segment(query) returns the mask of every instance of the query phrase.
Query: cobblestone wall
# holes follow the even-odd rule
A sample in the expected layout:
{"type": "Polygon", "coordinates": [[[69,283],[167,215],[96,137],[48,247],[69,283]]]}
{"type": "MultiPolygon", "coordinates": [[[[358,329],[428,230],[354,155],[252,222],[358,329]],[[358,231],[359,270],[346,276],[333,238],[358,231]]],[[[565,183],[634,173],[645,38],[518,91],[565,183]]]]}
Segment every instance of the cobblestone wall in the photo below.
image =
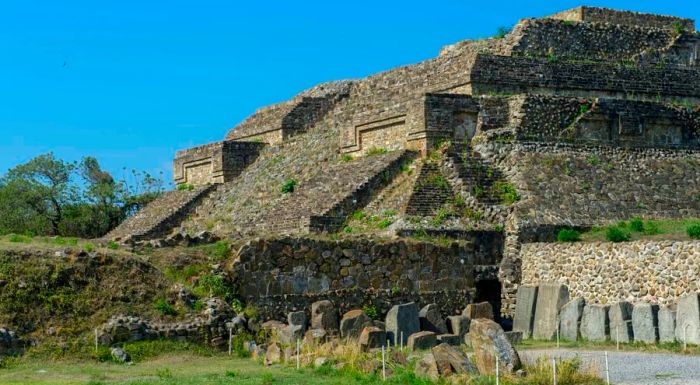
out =
{"type": "Polygon", "coordinates": [[[530,243],[521,245],[522,271],[522,283],[528,285],[549,282],[558,282],[567,285],[572,296],[585,298],[587,302],[611,303],[624,300],[631,301],[643,301],[668,305],[676,302],[680,296],[700,291],[700,282],[697,278],[700,273],[700,241],[635,241],[633,242],[614,243],[604,242],[563,244],[559,243],[530,243]]]}
{"type": "Polygon", "coordinates": [[[265,143],[221,141],[184,150],[178,151],[173,164],[173,176],[176,184],[186,183],[196,185],[205,185],[211,183],[223,183],[231,180],[238,175],[250,164],[256,160],[265,143]]]}
{"type": "Polygon", "coordinates": [[[639,26],[659,28],[674,29],[676,23],[690,31],[694,31],[694,20],[671,16],[660,15],[610,9],[597,7],[582,6],[560,12],[548,17],[557,19],[575,21],[581,21],[597,23],[607,23],[623,25],[639,26]]]}

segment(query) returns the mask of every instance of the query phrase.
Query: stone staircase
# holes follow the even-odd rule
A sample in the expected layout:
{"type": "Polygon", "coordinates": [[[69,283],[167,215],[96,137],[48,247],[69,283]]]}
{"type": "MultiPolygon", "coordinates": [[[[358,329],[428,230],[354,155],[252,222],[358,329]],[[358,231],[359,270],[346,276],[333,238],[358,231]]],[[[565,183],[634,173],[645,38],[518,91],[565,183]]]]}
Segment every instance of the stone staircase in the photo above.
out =
{"type": "Polygon", "coordinates": [[[422,217],[434,216],[438,211],[441,208],[453,198],[453,194],[452,187],[442,172],[437,162],[433,161],[425,160],[421,166],[419,174],[405,210],[406,215],[413,216],[424,216],[422,217]]]}
{"type": "Polygon", "coordinates": [[[478,153],[472,150],[468,144],[462,143],[454,143],[447,152],[445,166],[452,170],[449,173],[457,176],[456,182],[458,189],[467,192],[481,203],[490,206],[501,204],[501,199],[499,193],[496,188],[496,183],[504,178],[501,172],[482,159],[478,153]]]}
{"type": "Polygon", "coordinates": [[[174,190],[165,192],[103,237],[104,239],[122,242],[147,240],[162,237],[166,235],[177,226],[202,202],[203,198],[215,191],[219,185],[207,185],[188,190],[174,190]]]}
{"type": "Polygon", "coordinates": [[[317,174],[309,180],[300,183],[292,193],[255,226],[255,232],[263,234],[270,233],[290,233],[333,232],[341,228],[350,214],[367,205],[375,192],[389,184],[396,175],[401,172],[401,166],[416,155],[411,151],[397,151],[385,154],[365,157],[348,162],[338,163],[317,174]]]}

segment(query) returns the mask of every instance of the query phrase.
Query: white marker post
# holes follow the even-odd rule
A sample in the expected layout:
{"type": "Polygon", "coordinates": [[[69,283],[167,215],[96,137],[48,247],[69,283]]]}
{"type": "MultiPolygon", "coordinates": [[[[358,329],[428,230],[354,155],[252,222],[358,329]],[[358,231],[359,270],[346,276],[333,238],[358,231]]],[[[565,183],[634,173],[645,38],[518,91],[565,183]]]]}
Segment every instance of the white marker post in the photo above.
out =
{"type": "Polygon", "coordinates": [[[557,385],[557,380],[556,363],[556,359],[554,358],[552,359],[553,375],[553,385],[557,385]]]}
{"type": "Polygon", "coordinates": [[[683,335],[684,351],[687,350],[687,327],[690,325],[686,324],[683,328],[683,335]]]}
{"type": "Polygon", "coordinates": [[[401,331],[400,334],[400,349],[403,350],[403,331],[401,331]]]}
{"type": "Polygon", "coordinates": [[[496,378],[496,385],[500,385],[500,381],[499,376],[500,378],[499,365],[499,357],[497,353],[496,354],[495,356],[496,360],[496,374],[495,372],[496,378]]]}
{"type": "Polygon", "coordinates": [[[606,377],[606,381],[607,385],[610,385],[609,369],[608,360],[608,353],[609,352],[605,351],[605,365],[606,377]]]}
{"type": "Polygon", "coordinates": [[[95,339],[94,343],[95,347],[95,351],[97,354],[98,350],[98,330],[96,327],[94,331],[95,335],[95,339]]]}
{"type": "Polygon", "coordinates": [[[560,346],[560,327],[558,324],[556,332],[556,345],[558,349],[560,346]]]}
{"type": "Polygon", "coordinates": [[[382,346],[382,373],[383,381],[386,381],[386,373],[385,356],[385,348],[386,347],[382,346]]]}
{"type": "Polygon", "coordinates": [[[620,339],[619,338],[619,325],[616,325],[616,350],[619,350],[619,343],[620,339]]]}
{"type": "Polygon", "coordinates": [[[229,331],[228,346],[228,355],[230,356],[232,353],[232,328],[229,328],[228,331],[229,331]]]}
{"type": "Polygon", "coordinates": [[[301,340],[297,339],[296,350],[296,365],[298,371],[300,368],[300,341],[301,340]]]}

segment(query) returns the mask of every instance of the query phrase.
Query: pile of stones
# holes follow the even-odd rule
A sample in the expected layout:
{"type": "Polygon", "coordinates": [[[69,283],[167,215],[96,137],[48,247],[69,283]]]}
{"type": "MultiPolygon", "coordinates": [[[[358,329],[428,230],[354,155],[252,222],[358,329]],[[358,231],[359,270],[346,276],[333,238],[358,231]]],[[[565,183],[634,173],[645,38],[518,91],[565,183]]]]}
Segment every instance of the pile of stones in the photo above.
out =
{"type": "Polygon", "coordinates": [[[622,301],[611,304],[587,304],[583,298],[569,299],[568,289],[564,285],[556,284],[544,284],[537,287],[531,286],[523,286],[518,289],[513,329],[528,337],[547,340],[555,338],[558,332],[560,339],[574,341],[579,339],[597,342],[610,340],[614,342],[627,343],[634,341],[651,344],[662,342],[676,342],[700,345],[700,293],[693,293],[681,297],[676,305],[665,306],[644,302],[633,303],[622,301]]]}

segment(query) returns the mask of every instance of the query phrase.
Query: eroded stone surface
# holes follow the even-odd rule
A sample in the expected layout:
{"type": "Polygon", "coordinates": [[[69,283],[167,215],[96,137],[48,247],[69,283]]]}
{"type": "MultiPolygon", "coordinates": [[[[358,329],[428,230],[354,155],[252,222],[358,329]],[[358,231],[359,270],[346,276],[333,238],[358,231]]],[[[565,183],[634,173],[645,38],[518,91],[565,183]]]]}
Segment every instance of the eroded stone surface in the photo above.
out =
{"type": "Polygon", "coordinates": [[[474,319],[471,324],[469,335],[476,359],[476,366],[481,374],[494,374],[496,366],[496,356],[498,354],[500,369],[511,373],[520,363],[519,356],[508,340],[502,328],[493,321],[486,319],[474,319]]]}
{"type": "Polygon", "coordinates": [[[442,334],[447,333],[447,327],[444,319],[437,305],[435,304],[428,304],[421,309],[419,313],[420,329],[422,330],[431,331],[437,334],[442,334]]]}
{"type": "Polygon", "coordinates": [[[559,312],[561,308],[569,299],[569,293],[566,286],[559,284],[543,284],[539,286],[538,290],[533,330],[533,338],[548,340],[555,338],[557,329],[559,324],[559,312]]]}
{"type": "Polygon", "coordinates": [[[532,336],[538,288],[537,286],[527,286],[521,285],[518,289],[516,297],[516,304],[513,322],[513,330],[523,332],[524,338],[529,338],[532,336]]]}
{"type": "Polygon", "coordinates": [[[385,320],[387,337],[396,345],[406,344],[410,335],[419,331],[420,331],[418,308],[414,302],[393,306],[388,312],[385,320]],[[403,338],[403,342],[401,342],[401,338],[403,338]]]}
{"type": "Polygon", "coordinates": [[[659,306],[657,305],[646,303],[638,303],[634,305],[632,313],[632,322],[634,338],[635,341],[653,344],[659,340],[659,317],[658,319],[659,306]]]}
{"type": "Polygon", "coordinates": [[[564,305],[560,312],[560,339],[565,340],[576,341],[578,338],[581,319],[585,302],[582,298],[575,298],[564,305]]]}
{"type": "Polygon", "coordinates": [[[584,340],[593,341],[605,341],[609,336],[610,330],[609,325],[609,306],[598,304],[589,304],[584,307],[581,321],[580,330],[581,336],[584,340]]]}

